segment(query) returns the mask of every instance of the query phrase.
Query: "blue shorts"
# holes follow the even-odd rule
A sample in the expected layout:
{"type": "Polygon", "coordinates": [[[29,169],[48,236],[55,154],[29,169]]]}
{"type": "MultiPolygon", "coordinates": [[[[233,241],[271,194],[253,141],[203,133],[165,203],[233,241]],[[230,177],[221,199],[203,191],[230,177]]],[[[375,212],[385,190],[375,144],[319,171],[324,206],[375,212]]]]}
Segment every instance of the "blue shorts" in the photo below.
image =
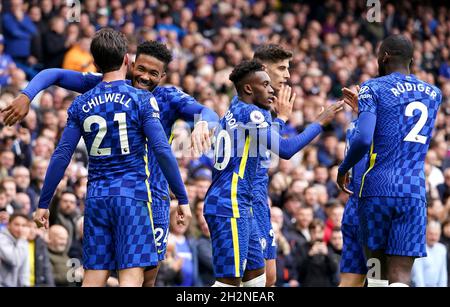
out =
{"type": "Polygon", "coordinates": [[[360,223],[360,240],[363,246],[367,246],[370,250],[385,250],[385,254],[392,255],[418,257],[426,257],[426,234],[427,212],[426,203],[419,199],[413,198],[367,197],[359,199],[358,212],[360,223]]]}
{"type": "Polygon", "coordinates": [[[341,227],[343,238],[343,245],[340,264],[340,273],[349,273],[367,275],[367,267],[365,258],[363,248],[359,240],[359,226],[357,212],[358,200],[354,197],[350,197],[345,207],[342,226],[341,227]]]}
{"type": "Polygon", "coordinates": [[[158,260],[150,212],[149,207],[147,202],[124,197],[107,197],[103,198],[87,198],[85,208],[83,248],[83,264],[85,269],[94,270],[119,270],[128,268],[153,266],[157,265],[158,260]]]}
{"type": "Polygon", "coordinates": [[[165,259],[169,231],[170,217],[170,198],[164,199],[164,200],[152,197],[152,212],[154,227],[156,244],[158,256],[158,260],[161,261],[165,259]]]}
{"type": "Polygon", "coordinates": [[[218,216],[206,215],[205,217],[210,231],[213,256],[213,264],[215,276],[217,278],[237,277],[242,278],[245,271],[259,269],[265,266],[261,245],[259,241],[259,235],[256,223],[253,218],[249,217],[234,218],[218,216]]]}
{"type": "Polygon", "coordinates": [[[277,248],[274,233],[271,222],[270,209],[267,203],[255,201],[252,206],[253,216],[257,224],[260,234],[259,238],[263,250],[263,254],[265,259],[277,259],[277,248]]]}

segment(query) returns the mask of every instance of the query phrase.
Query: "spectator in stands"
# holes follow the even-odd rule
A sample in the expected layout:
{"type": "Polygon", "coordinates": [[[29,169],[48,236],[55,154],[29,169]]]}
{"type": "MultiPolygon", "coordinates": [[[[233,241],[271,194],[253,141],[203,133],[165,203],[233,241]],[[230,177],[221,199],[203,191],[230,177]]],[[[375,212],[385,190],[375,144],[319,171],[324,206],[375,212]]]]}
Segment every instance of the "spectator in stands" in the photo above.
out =
{"type": "Polygon", "coordinates": [[[54,280],[48,250],[47,244],[40,235],[40,230],[38,230],[36,224],[30,220],[27,225],[29,229],[27,238],[28,242],[28,255],[30,271],[30,286],[54,286],[54,280]]]}
{"type": "Polygon", "coordinates": [[[21,214],[14,214],[10,216],[8,227],[0,232],[0,286],[5,287],[18,287],[29,286],[30,278],[28,252],[28,245],[26,240],[28,217],[21,214]]]}
{"type": "Polygon", "coordinates": [[[50,260],[52,267],[52,272],[54,277],[55,285],[58,286],[69,286],[70,284],[67,278],[67,275],[69,268],[67,265],[69,258],[67,254],[68,242],[68,232],[63,226],[59,225],[54,225],[49,228],[48,239],[48,247],[50,260]]]}
{"type": "MultiPolygon", "coordinates": [[[[77,248],[77,246],[72,246],[72,242],[77,242],[78,238],[79,238],[77,226],[77,221],[80,217],[80,213],[77,206],[77,199],[75,194],[71,191],[65,190],[60,195],[57,203],[53,202],[52,205],[56,204],[50,208],[52,220],[50,221],[50,225],[60,225],[64,227],[68,233],[67,250],[68,255],[71,256],[72,252],[72,248],[77,248]]],[[[75,254],[79,254],[78,253],[74,251],[75,254]]]]}
{"type": "Polygon", "coordinates": [[[298,273],[300,286],[304,287],[319,286],[324,287],[337,286],[335,278],[338,269],[338,265],[333,258],[331,251],[323,241],[324,231],[324,224],[320,219],[316,219],[310,224],[311,240],[304,245],[304,253],[298,261],[298,273]]]}
{"type": "Polygon", "coordinates": [[[426,235],[427,243],[427,257],[416,259],[413,266],[412,273],[412,282],[415,287],[447,287],[447,280],[448,276],[447,267],[447,250],[445,245],[439,242],[441,234],[441,223],[430,219],[427,226],[427,237],[426,235]]]}
{"type": "Polygon", "coordinates": [[[90,52],[90,48],[91,38],[86,36],[82,36],[66,54],[65,53],[64,60],[62,66],[65,69],[73,70],[83,72],[96,72],[97,70],[94,64],[93,58],[90,52]]]}
{"type": "Polygon", "coordinates": [[[27,67],[31,49],[31,43],[33,35],[36,33],[36,28],[28,15],[24,9],[23,0],[11,0],[9,12],[5,12],[2,17],[2,25],[4,33],[5,43],[5,50],[7,54],[11,55],[16,63],[20,67],[27,67]]]}

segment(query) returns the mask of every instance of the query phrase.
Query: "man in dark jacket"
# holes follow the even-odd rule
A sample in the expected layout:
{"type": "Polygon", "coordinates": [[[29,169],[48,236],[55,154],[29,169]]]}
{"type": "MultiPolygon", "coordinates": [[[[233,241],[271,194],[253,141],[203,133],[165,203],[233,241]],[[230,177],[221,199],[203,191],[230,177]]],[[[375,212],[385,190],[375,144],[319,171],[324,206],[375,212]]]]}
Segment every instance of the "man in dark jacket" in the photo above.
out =
{"type": "Polygon", "coordinates": [[[304,252],[298,263],[299,282],[301,287],[326,287],[337,286],[335,277],[338,269],[338,266],[333,256],[332,252],[323,241],[324,231],[324,225],[321,220],[315,219],[310,225],[311,241],[304,244],[304,252]]]}
{"type": "Polygon", "coordinates": [[[30,286],[55,286],[47,245],[43,239],[38,235],[38,230],[36,225],[32,220],[28,224],[30,231],[28,237],[28,249],[29,253],[28,255],[30,267],[30,286]]]}
{"type": "Polygon", "coordinates": [[[212,258],[212,248],[209,230],[205,219],[203,213],[204,201],[199,201],[196,205],[195,213],[198,225],[201,231],[201,235],[196,241],[196,247],[198,258],[198,264],[199,278],[202,286],[206,286],[208,287],[213,285],[215,281],[212,258]]]}

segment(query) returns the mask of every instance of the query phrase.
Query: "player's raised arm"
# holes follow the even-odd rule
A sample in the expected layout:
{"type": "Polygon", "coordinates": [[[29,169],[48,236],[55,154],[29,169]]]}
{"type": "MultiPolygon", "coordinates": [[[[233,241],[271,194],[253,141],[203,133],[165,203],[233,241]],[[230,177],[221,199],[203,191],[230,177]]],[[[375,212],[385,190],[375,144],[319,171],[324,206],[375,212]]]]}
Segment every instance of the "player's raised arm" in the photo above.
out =
{"type": "Polygon", "coordinates": [[[369,151],[372,141],[376,124],[376,98],[375,94],[368,85],[362,86],[359,93],[358,104],[359,116],[358,123],[355,129],[355,135],[351,142],[347,153],[343,161],[338,170],[337,185],[344,191],[351,194],[351,192],[346,187],[348,179],[347,173],[356,163],[362,159],[365,154],[369,151]]]}
{"type": "Polygon", "coordinates": [[[38,227],[43,227],[48,228],[49,213],[48,208],[51,200],[57,187],[64,175],[65,171],[71,160],[72,156],[81,137],[81,131],[74,119],[74,113],[73,115],[70,108],[68,112],[69,117],[61,138],[52,156],[46,173],[42,190],[37,209],[34,215],[34,220],[38,227]]]}
{"type": "Polygon", "coordinates": [[[24,118],[29,111],[30,103],[40,91],[44,90],[53,85],[56,85],[66,89],[82,93],[86,92],[102,81],[102,76],[98,74],[86,73],[82,73],[74,71],[62,69],[53,68],[51,69],[46,69],[38,73],[29,83],[19,96],[12,101],[11,105],[1,111],[4,113],[4,121],[6,125],[13,125],[24,118]]]}
{"type": "Polygon", "coordinates": [[[188,121],[192,121],[196,120],[195,115],[199,116],[199,121],[195,123],[195,125],[191,135],[191,142],[194,155],[198,155],[207,152],[211,147],[210,130],[217,126],[219,119],[218,115],[212,110],[207,107],[202,105],[193,97],[175,88],[173,88],[167,95],[170,97],[171,107],[173,104],[180,114],[180,118],[188,121]]]}
{"type": "Polygon", "coordinates": [[[272,131],[268,133],[269,144],[274,144],[271,142],[275,142],[279,144],[278,151],[279,156],[284,159],[289,159],[299,151],[309,144],[310,142],[322,132],[322,126],[326,125],[330,121],[334,118],[335,114],[342,109],[343,102],[341,101],[324,110],[319,116],[315,122],[307,126],[305,130],[293,137],[284,139],[279,135],[277,131],[272,131]],[[271,140],[274,136],[275,140],[271,140]]]}

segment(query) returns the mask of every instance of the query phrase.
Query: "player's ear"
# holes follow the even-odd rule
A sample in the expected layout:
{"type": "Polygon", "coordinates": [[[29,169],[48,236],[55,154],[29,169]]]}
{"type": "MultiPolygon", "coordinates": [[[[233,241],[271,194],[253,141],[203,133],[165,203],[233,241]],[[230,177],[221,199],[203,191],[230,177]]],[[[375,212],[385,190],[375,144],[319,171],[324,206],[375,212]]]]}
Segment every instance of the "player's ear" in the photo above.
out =
{"type": "Polygon", "coordinates": [[[124,63],[127,67],[129,65],[130,61],[129,55],[127,52],[124,57],[124,63]]]}
{"type": "Polygon", "coordinates": [[[382,58],[382,62],[384,63],[388,62],[388,61],[390,57],[391,56],[387,53],[389,52],[385,52],[382,58]]]}
{"type": "Polygon", "coordinates": [[[247,83],[248,84],[244,84],[243,88],[243,92],[247,95],[250,96],[254,93],[253,92],[251,85],[247,83]]]}

